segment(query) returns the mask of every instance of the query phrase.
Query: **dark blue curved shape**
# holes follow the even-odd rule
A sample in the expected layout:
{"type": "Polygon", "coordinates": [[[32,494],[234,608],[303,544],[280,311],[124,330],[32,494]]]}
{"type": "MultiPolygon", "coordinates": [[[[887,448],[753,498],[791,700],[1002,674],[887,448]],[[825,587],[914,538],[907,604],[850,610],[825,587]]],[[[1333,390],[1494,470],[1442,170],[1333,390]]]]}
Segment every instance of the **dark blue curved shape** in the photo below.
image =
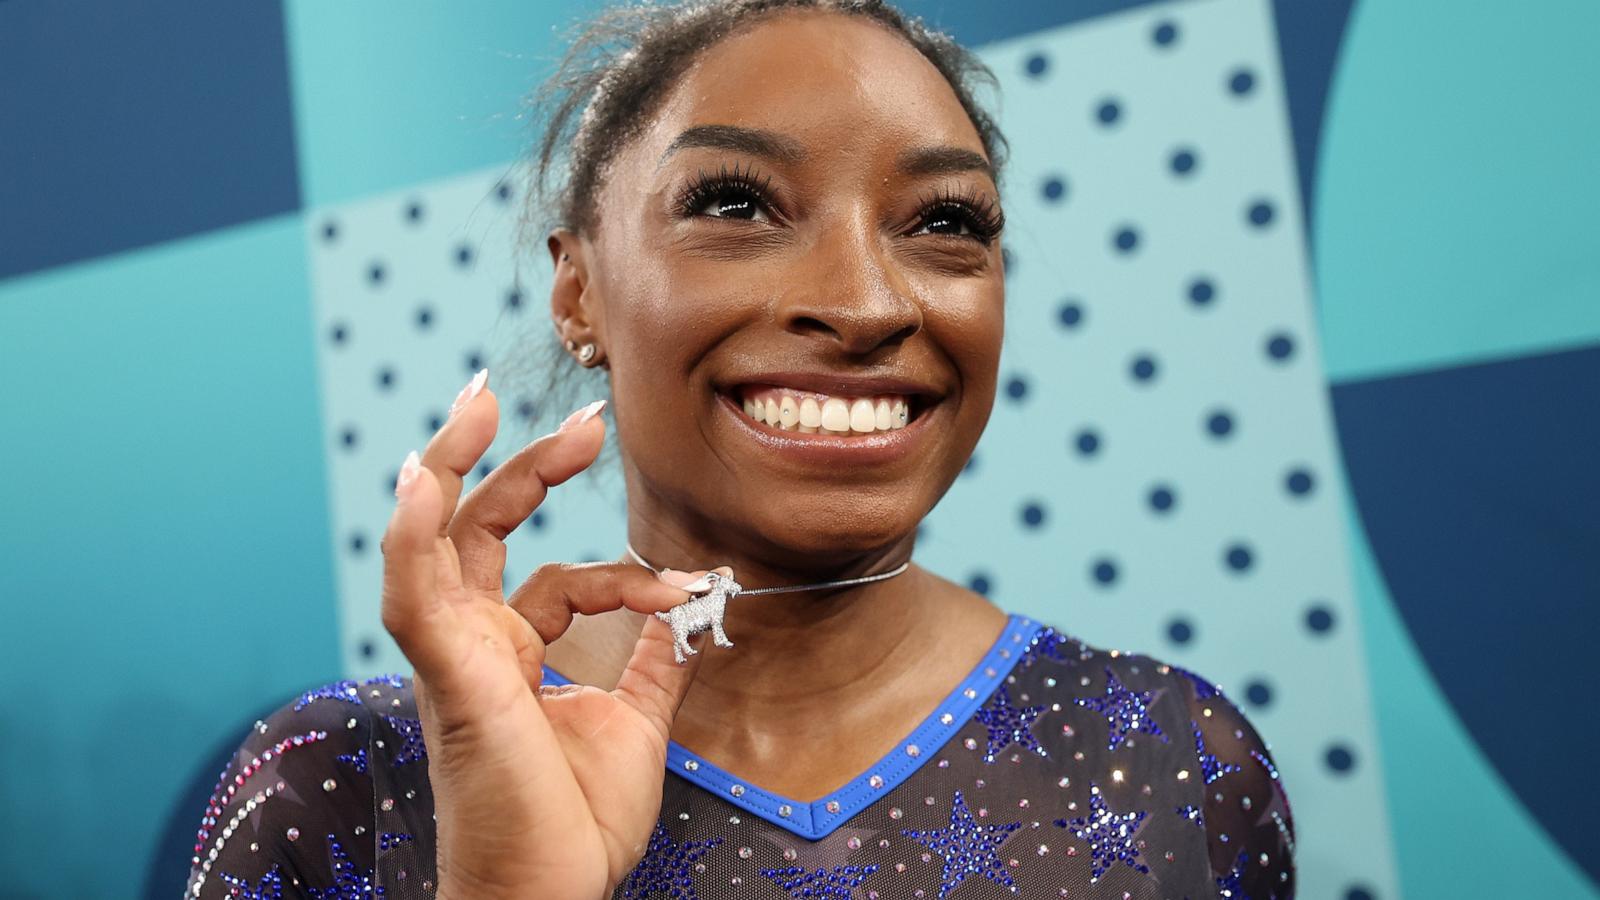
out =
{"type": "Polygon", "coordinates": [[[1340,440],[1361,518],[1392,597],[1422,655],[1460,718],[1509,786],[1591,879],[1600,881],[1600,855],[1593,853],[1593,836],[1600,833],[1600,807],[1582,785],[1592,783],[1589,755],[1600,742],[1600,718],[1593,715],[1593,655],[1600,618],[1600,346],[1339,385],[1332,389],[1340,440]]]}

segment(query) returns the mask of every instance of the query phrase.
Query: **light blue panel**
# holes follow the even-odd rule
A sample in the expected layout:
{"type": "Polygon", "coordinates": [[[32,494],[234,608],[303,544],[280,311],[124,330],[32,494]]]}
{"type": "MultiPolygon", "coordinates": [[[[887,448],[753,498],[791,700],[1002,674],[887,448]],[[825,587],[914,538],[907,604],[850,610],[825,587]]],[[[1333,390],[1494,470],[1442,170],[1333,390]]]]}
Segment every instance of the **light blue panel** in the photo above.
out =
{"type": "MultiPolygon", "coordinates": [[[[338,675],[321,438],[311,353],[305,265],[299,217],[282,217],[4,283],[0,295],[0,453],[7,476],[0,480],[0,607],[6,622],[0,676],[5,692],[0,762],[0,860],[8,896],[131,897],[157,849],[158,831],[184,789],[218,747],[238,743],[251,717],[299,688],[338,675]]],[[[188,865],[190,847],[161,848],[188,865]]],[[[203,809],[182,813],[198,829],[203,809]]]]}
{"type": "MultiPolygon", "coordinates": [[[[1342,497],[1372,681],[1383,688],[1374,694],[1402,886],[1407,900],[1454,900],[1458,898],[1541,897],[1595,900],[1600,894],[1533,819],[1482,755],[1451,709],[1414,645],[1396,611],[1350,496],[1342,497]],[[1462,848],[1467,845],[1485,847],[1489,856],[1463,865],[1462,848]]],[[[1587,775],[1575,772],[1552,775],[1574,779],[1574,789],[1587,775]]],[[[1521,727],[1512,716],[1506,727],[1521,727]]]]}
{"type": "Polygon", "coordinates": [[[1591,95],[1600,75],[1594,37],[1600,34],[1600,5],[1587,0],[1554,0],[1531,9],[1497,4],[1418,0],[1357,4],[1334,83],[1324,133],[1313,230],[1327,371],[1334,382],[1577,346],[1600,340],[1600,264],[1591,223],[1600,192],[1594,148],[1600,137],[1600,106],[1591,95]]]}
{"type": "Polygon", "coordinates": [[[533,138],[522,112],[522,98],[554,69],[553,48],[560,46],[551,28],[562,28],[594,3],[498,1],[468,4],[351,2],[332,3],[291,0],[285,4],[303,206],[319,206],[452,175],[521,156],[533,138]]]}

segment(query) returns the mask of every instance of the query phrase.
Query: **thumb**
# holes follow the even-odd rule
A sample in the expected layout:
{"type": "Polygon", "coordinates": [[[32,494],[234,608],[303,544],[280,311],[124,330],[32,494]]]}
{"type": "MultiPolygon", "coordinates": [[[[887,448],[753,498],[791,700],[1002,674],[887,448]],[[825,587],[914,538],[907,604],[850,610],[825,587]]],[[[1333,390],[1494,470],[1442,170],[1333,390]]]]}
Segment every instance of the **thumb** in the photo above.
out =
{"type": "MultiPolygon", "coordinates": [[[[683,665],[676,661],[673,636],[670,626],[655,615],[647,617],[631,658],[613,693],[644,715],[657,726],[664,741],[669,737],[672,723],[705,655],[699,651],[689,656],[683,665]]],[[[702,651],[707,639],[703,632],[689,637],[691,649],[702,651]]]]}

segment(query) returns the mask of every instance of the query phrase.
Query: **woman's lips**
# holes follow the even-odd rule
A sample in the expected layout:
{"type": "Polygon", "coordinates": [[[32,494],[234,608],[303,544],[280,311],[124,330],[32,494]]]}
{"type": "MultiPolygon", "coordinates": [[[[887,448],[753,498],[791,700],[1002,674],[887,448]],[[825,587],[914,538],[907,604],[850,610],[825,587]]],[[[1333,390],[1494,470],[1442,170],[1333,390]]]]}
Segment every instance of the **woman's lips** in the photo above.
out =
{"type": "MultiPolygon", "coordinates": [[[[863,433],[834,433],[819,427],[815,432],[802,431],[798,425],[786,430],[781,424],[773,425],[758,420],[743,410],[743,401],[719,390],[717,406],[729,416],[735,429],[749,436],[758,444],[769,450],[790,457],[828,464],[864,464],[889,461],[913,454],[929,430],[930,424],[937,418],[941,405],[937,403],[910,416],[905,425],[863,433]]],[[[876,423],[876,404],[874,404],[874,427],[876,423]]]]}

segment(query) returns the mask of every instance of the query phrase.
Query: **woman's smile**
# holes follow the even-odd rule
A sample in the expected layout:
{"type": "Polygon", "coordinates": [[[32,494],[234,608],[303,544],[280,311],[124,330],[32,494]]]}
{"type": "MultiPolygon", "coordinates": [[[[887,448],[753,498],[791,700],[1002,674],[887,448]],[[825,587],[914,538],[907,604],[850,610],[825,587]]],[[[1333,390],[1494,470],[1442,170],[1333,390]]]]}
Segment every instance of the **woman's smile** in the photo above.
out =
{"type": "Polygon", "coordinates": [[[782,372],[744,379],[716,392],[718,417],[731,419],[734,440],[753,440],[766,452],[824,465],[869,465],[897,460],[918,454],[944,394],[938,389],[912,380],[891,378],[868,378],[827,373],[782,372]]]}

